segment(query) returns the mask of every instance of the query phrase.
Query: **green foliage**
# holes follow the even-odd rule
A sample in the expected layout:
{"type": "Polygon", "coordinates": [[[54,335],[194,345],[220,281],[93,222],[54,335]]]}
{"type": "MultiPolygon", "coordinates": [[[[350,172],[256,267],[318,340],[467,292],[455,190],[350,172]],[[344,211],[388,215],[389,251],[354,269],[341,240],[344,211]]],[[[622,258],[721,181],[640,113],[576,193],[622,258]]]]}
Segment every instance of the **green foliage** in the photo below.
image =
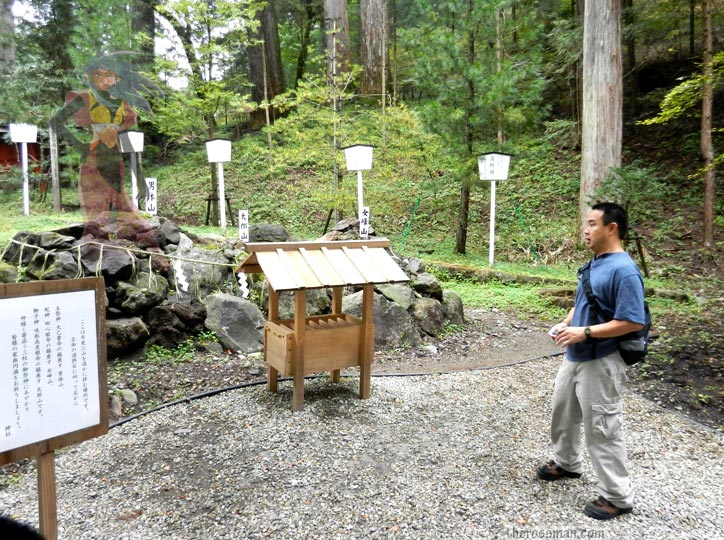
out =
{"type": "Polygon", "coordinates": [[[155,344],[146,348],[145,353],[145,361],[152,364],[169,363],[180,364],[192,361],[196,353],[195,347],[192,339],[189,338],[173,349],[169,349],[165,347],[155,344]]]}
{"type": "Polygon", "coordinates": [[[613,169],[606,181],[592,194],[591,203],[602,201],[615,201],[622,205],[628,213],[630,227],[636,227],[637,222],[655,218],[660,201],[667,200],[671,194],[670,184],[663,181],[654,169],[646,166],[640,161],[635,161],[631,164],[613,169]]]}

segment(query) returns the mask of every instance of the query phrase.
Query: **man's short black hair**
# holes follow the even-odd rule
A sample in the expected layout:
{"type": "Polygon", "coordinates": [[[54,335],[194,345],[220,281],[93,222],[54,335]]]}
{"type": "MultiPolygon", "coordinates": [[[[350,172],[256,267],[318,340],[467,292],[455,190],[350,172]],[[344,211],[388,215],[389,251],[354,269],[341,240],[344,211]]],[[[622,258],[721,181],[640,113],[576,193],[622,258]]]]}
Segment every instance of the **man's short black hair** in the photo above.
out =
{"type": "Polygon", "coordinates": [[[607,225],[613,222],[617,223],[618,227],[618,234],[620,239],[623,240],[626,238],[628,231],[628,221],[627,214],[623,207],[613,202],[602,202],[593,205],[591,210],[598,210],[602,212],[603,216],[603,224],[607,225]]]}

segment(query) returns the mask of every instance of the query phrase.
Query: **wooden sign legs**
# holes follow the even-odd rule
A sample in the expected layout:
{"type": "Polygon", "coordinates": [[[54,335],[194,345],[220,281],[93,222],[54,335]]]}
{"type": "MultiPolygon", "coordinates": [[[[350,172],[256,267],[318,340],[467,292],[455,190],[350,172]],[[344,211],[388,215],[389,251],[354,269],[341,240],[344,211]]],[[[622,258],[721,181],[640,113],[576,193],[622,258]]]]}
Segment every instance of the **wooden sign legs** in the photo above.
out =
{"type": "Polygon", "coordinates": [[[40,532],[46,540],[57,540],[57,509],[56,486],[55,457],[54,452],[51,451],[40,455],[37,459],[37,476],[39,503],[39,514],[40,532]]]}

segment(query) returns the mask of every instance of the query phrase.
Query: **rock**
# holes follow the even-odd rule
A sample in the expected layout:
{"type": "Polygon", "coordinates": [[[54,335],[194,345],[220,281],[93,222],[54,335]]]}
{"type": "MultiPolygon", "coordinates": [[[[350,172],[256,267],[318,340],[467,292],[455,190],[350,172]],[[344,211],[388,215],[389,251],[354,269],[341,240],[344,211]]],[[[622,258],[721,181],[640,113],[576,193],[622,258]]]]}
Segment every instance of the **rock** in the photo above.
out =
{"type": "Polygon", "coordinates": [[[206,299],[207,318],[205,322],[206,328],[214,332],[223,346],[228,349],[245,353],[263,350],[263,329],[265,322],[264,316],[258,307],[253,303],[241,298],[224,293],[210,294],[206,299]]]}
{"type": "Polygon", "coordinates": [[[45,252],[39,251],[28,266],[27,272],[36,279],[43,280],[73,279],[78,277],[79,273],[82,274],[82,269],[79,265],[76,259],[70,251],[55,251],[45,252]]]}
{"type": "Polygon", "coordinates": [[[413,304],[410,310],[410,314],[418,327],[422,332],[431,336],[436,336],[442,331],[445,320],[445,314],[441,302],[433,298],[421,297],[413,304]]]}
{"type": "Polygon", "coordinates": [[[147,324],[148,328],[152,329],[152,333],[146,343],[146,348],[155,345],[161,346],[167,349],[173,349],[179,344],[187,340],[190,336],[186,331],[185,327],[178,317],[165,306],[154,306],[145,316],[145,320],[147,324]]]}
{"type": "Polygon", "coordinates": [[[414,257],[410,257],[406,262],[405,268],[407,272],[415,275],[420,274],[425,272],[425,267],[423,262],[419,259],[414,257]]]}
{"type": "Polygon", "coordinates": [[[377,290],[389,300],[398,304],[405,310],[409,309],[415,301],[416,297],[415,293],[409,286],[401,284],[383,284],[377,286],[377,290]]]}
{"type": "Polygon", "coordinates": [[[123,403],[125,403],[133,406],[138,403],[138,398],[135,392],[129,389],[122,389],[119,393],[123,403]]]}
{"type": "Polygon", "coordinates": [[[113,393],[110,397],[110,416],[117,419],[122,418],[123,414],[122,405],[122,398],[118,393],[113,393]]]}
{"type": "Polygon", "coordinates": [[[52,231],[62,236],[69,236],[75,239],[80,239],[83,235],[85,227],[84,223],[77,223],[69,225],[56,229],[52,231]]]}
{"type": "Polygon", "coordinates": [[[230,263],[223,255],[222,251],[206,249],[194,246],[188,238],[183,233],[176,254],[184,259],[179,259],[173,264],[172,275],[177,284],[182,297],[195,297],[201,300],[213,292],[218,291],[222,284],[233,279],[232,269],[230,263]],[[182,289],[181,283],[188,283],[187,291],[182,289]],[[179,269],[183,276],[178,276],[179,269]]]}
{"type": "Polygon", "coordinates": [[[158,246],[156,232],[160,227],[159,219],[154,216],[143,218],[136,212],[116,212],[106,211],[100,213],[95,219],[86,221],[84,235],[90,235],[98,240],[104,239],[125,240],[142,249],[153,246],[158,246]]]}
{"type": "Polygon", "coordinates": [[[457,326],[461,326],[465,323],[463,302],[459,295],[453,291],[449,290],[443,290],[443,298],[442,305],[446,321],[457,326]]]}
{"type": "Polygon", "coordinates": [[[160,304],[165,300],[169,287],[167,280],[160,275],[143,272],[138,274],[131,282],[122,281],[117,283],[115,290],[114,306],[120,309],[121,312],[127,315],[139,315],[149,310],[153,307],[160,304]]]}
{"type": "Polygon", "coordinates": [[[13,283],[17,281],[18,272],[16,266],[9,264],[3,261],[0,261],[0,283],[13,283]]]}
{"type": "Polygon", "coordinates": [[[149,331],[140,317],[130,317],[132,318],[112,319],[106,321],[106,333],[107,355],[109,360],[117,357],[126,352],[134,350],[142,345],[149,338],[149,331]]]}
{"type": "Polygon", "coordinates": [[[208,342],[203,347],[206,352],[219,356],[223,355],[225,351],[223,347],[220,343],[216,342],[208,342]]]}
{"type": "Polygon", "coordinates": [[[26,231],[22,231],[15,234],[5,249],[1,259],[13,265],[27,266],[37,252],[41,250],[39,246],[39,235],[26,231]]]}
{"type": "MultiPolygon", "coordinates": [[[[308,289],[306,295],[306,316],[312,316],[319,315],[331,312],[331,299],[326,289],[308,289]]],[[[293,319],[295,310],[294,299],[294,293],[286,291],[279,294],[279,315],[280,319],[293,319]]]]}
{"type": "Polygon", "coordinates": [[[137,262],[135,255],[129,250],[119,248],[127,247],[132,248],[127,242],[102,240],[98,240],[92,243],[83,243],[80,247],[81,260],[85,275],[90,275],[102,274],[108,282],[112,283],[129,278],[132,274],[137,262]]]}
{"type": "Polygon", "coordinates": [[[171,350],[193,336],[205,330],[204,322],[206,315],[205,307],[200,303],[193,301],[173,301],[167,300],[163,304],[152,307],[145,316],[146,323],[151,332],[146,346],[159,345],[171,350]]]}
{"type": "Polygon", "coordinates": [[[75,237],[68,235],[63,235],[56,232],[44,232],[40,234],[39,245],[43,248],[48,250],[65,249],[70,249],[75,241],[75,237]]]}
{"type": "MultiPolygon", "coordinates": [[[[373,294],[373,322],[375,326],[375,348],[396,348],[416,346],[421,342],[420,337],[410,314],[399,305],[389,301],[383,296],[379,294],[373,294]]],[[[362,291],[343,297],[342,307],[343,312],[360,317],[362,312],[362,291]]]]}
{"type": "Polygon", "coordinates": [[[257,224],[252,224],[249,229],[249,234],[250,242],[285,242],[289,240],[290,236],[283,226],[265,223],[261,223],[257,224]]]}
{"type": "Polygon", "coordinates": [[[161,247],[163,248],[169,245],[178,245],[180,240],[180,230],[174,222],[168,219],[161,218],[161,224],[158,233],[159,233],[159,237],[163,239],[161,247]]]}
{"type": "Polygon", "coordinates": [[[202,303],[194,299],[179,299],[173,296],[169,296],[167,300],[162,306],[171,311],[183,324],[187,331],[196,334],[205,331],[206,308],[202,303]]]}
{"type": "Polygon", "coordinates": [[[412,280],[411,285],[414,290],[423,296],[434,298],[441,302],[443,298],[443,291],[439,282],[435,276],[429,273],[424,272],[419,274],[412,280]]]}

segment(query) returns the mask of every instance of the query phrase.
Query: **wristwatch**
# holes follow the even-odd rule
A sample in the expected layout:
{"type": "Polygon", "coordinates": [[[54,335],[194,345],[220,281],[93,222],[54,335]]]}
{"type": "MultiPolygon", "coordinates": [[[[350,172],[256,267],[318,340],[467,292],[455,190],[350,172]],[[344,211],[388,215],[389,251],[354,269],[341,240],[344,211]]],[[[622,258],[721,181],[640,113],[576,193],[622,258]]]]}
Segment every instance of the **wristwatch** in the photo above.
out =
{"type": "Polygon", "coordinates": [[[587,339],[591,337],[591,328],[589,327],[585,327],[584,329],[584,333],[587,339]]]}

